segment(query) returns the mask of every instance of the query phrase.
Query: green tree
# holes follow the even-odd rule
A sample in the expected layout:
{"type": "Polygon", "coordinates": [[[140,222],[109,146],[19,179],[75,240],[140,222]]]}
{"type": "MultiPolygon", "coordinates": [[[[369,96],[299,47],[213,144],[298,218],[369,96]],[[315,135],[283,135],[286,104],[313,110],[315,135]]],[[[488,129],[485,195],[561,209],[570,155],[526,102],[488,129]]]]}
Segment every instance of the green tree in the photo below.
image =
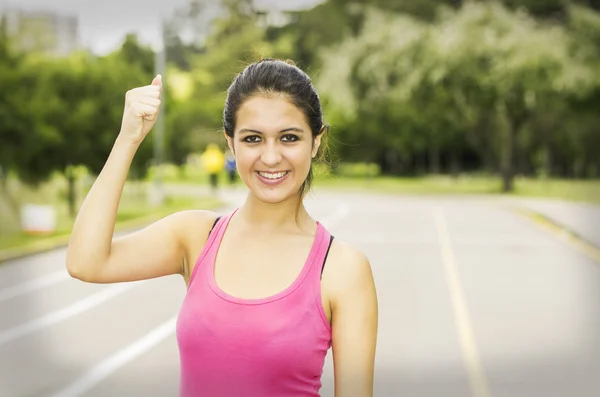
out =
{"type": "MultiPolygon", "coordinates": [[[[0,131],[13,132],[15,137],[22,137],[17,155],[12,158],[11,163],[20,179],[27,183],[34,184],[45,181],[53,172],[60,172],[67,176],[69,209],[72,215],[76,213],[75,181],[75,167],[84,165],[93,173],[99,173],[107,158],[118,132],[122,115],[125,92],[129,89],[149,82],[149,76],[142,71],[140,66],[127,63],[118,52],[102,58],[96,58],[85,52],[79,52],[65,58],[50,58],[35,54],[26,57],[20,69],[19,87],[13,94],[18,99],[14,107],[25,113],[21,123],[15,123],[13,129],[3,128],[0,131]]],[[[144,173],[152,150],[147,145],[141,148],[132,165],[133,173],[144,173]]]]}
{"type": "Polygon", "coordinates": [[[431,169],[437,170],[439,151],[447,153],[454,169],[458,168],[460,154],[466,150],[477,150],[481,157],[499,157],[504,190],[511,191],[516,159],[515,152],[518,141],[527,137],[519,134],[534,120],[534,115],[555,112],[555,104],[588,91],[595,85],[594,70],[582,56],[573,55],[575,40],[563,26],[542,24],[526,14],[513,12],[498,3],[481,4],[469,3],[455,11],[448,9],[440,13],[433,24],[420,22],[410,17],[387,13],[374,9],[367,9],[364,28],[359,36],[345,41],[332,49],[323,50],[324,65],[318,83],[326,102],[327,109],[337,122],[340,135],[366,159],[378,158],[386,170],[384,158],[405,157],[404,163],[410,163],[415,155],[429,148],[431,169]],[[502,141],[499,153],[490,153],[490,146],[502,141]]]}
{"type": "MultiPolygon", "coordinates": [[[[3,87],[0,91],[0,189],[13,207],[14,211],[18,211],[16,200],[9,194],[6,183],[9,173],[18,172],[20,164],[27,164],[35,155],[35,146],[43,145],[45,141],[53,138],[40,128],[38,119],[30,101],[30,95],[36,85],[30,79],[26,79],[22,71],[24,60],[23,54],[15,51],[10,39],[6,33],[4,19],[0,25],[0,87],[3,87]]],[[[43,173],[48,172],[43,167],[39,171],[43,173]]],[[[28,174],[35,174],[35,171],[28,174]]]]}
{"type": "Polygon", "coordinates": [[[151,77],[155,71],[155,55],[153,50],[149,47],[141,44],[138,39],[137,35],[133,34],[127,34],[120,49],[116,52],[115,56],[119,57],[124,62],[129,65],[139,67],[143,73],[145,78],[151,77]]]}

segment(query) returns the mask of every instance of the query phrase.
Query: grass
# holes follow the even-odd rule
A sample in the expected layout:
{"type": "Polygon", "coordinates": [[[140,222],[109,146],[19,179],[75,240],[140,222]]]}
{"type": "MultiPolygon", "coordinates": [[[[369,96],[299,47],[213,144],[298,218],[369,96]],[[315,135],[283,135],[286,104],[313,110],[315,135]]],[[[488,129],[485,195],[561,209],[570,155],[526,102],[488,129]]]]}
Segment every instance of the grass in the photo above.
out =
{"type": "MultiPolygon", "coordinates": [[[[317,164],[315,168],[316,179],[313,186],[340,190],[361,191],[372,191],[381,193],[434,195],[439,194],[447,195],[452,194],[484,194],[489,195],[502,194],[502,185],[500,175],[463,174],[455,178],[444,175],[419,177],[369,176],[378,174],[379,170],[375,164],[357,163],[342,163],[340,167],[341,176],[330,176],[324,166],[317,164]]],[[[600,179],[594,180],[538,179],[518,177],[515,180],[515,189],[509,196],[554,198],[580,202],[589,202],[600,203],[600,179]]],[[[200,184],[204,185],[208,183],[208,176],[202,168],[197,165],[190,164],[182,167],[177,167],[173,165],[163,165],[161,173],[165,183],[200,184]]],[[[222,186],[228,185],[226,175],[223,171],[219,176],[219,181],[222,186]]],[[[154,168],[151,173],[155,172],[154,168]]]]}
{"type": "Polygon", "coordinates": [[[564,180],[552,179],[550,180],[517,180],[516,188],[514,194],[518,196],[522,196],[548,198],[555,198],[579,202],[587,202],[600,204],[600,180],[564,180]]]}
{"type": "MultiPolygon", "coordinates": [[[[447,195],[458,194],[502,194],[502,185],[499,177],[476,176],[465,175],[455,178],[448,176],[436,176],[409,178],[397,177],[381,177],[367,178],[345,177],[319,177],[315,182],[315,186],[342,190],[359,191],[372,191],[381,193],[434,195],[439,194],[447,195]]],[[[571,180],[516,178],[514,192],[510,193],[511,196],[548,198],[561,199],[578,202],[587,202],[600,203],[600,180],[571,180]]]]}
{"type": "Polygon", "coordinates": [[[330,188],[346,190],[364,190],[388,193],[425,194],[459,194],[492,193],[499,191],[499,182],[491,178],[460,178],[455,180],[449,177],[416,177],[414,178],[402,177],[381,176],[370,178],[344,177],[325,177],[317,178],[314,185],[330,188]]]}
{"type": "MultiPolygon", "coordinates": [[[[501,177],[494,175],[463,174],[455,178],[445,175],[417,177],[406,177],[384,176],[363,177],[343,175],[339,176],[326,175],[317,169],[314,184],[315,188],[325,188],[346,191],[364,191],[393,194],[444,195],[494,195],[503,194],[501,177]]],[[[530,197],[562,199],[570,201],[600,203],[600,179],[592,180],[577,180],[516,177],[514,183],[514,191],[507,196],[520,197],[530,197]]],[[[164,176],[165,183],[176,183],[200,185],[206,185],[209,177],[201,171],[190,167],[179,169],[173,166],[165,169],[164,176]]],[[[222,187],[228,185],[225,173],[221,173],[219,181],[222,187]]],[[[237,185],[242,185],[238,178],[237,185]]]]}

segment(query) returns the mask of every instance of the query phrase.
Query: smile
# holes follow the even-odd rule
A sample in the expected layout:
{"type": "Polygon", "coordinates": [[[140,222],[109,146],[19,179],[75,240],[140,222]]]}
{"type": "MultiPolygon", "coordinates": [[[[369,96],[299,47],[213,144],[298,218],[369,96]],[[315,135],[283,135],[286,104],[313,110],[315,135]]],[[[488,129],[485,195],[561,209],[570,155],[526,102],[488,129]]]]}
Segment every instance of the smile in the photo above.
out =
{"type": "Polygon", "coordinates": [[[282,178],[290,172],[288,171],[279,172],[275,173],[271,173],[258,171],[258,174],[265,178],[273,180],[281,179],[282,178]]]}
{"type": "Polygon", "coordinates": [[[271,172],[255,171],[262,183],[269,185],[276,185],[284,181],[291,171],[271,172]]]}

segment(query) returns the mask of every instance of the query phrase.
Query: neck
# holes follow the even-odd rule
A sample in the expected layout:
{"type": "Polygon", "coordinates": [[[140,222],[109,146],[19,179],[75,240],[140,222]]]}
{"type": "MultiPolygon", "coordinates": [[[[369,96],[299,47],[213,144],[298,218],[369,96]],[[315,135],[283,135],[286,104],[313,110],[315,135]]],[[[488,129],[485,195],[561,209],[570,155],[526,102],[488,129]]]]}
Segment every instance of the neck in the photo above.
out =
{"type": "Polygon", "coordinates": [[[291,230],[296,230],[299,228],[306,231],[312,230],[314,226],[314,222],[306,210],[300,196],[294,196],[282,202],[276,203],[266,203],[260,200],[250,192],[245,202],[238,211],[239,216],[245,223],[253,225],[253,228],[257,228],[266,232],[284,229],[291,230]]]}

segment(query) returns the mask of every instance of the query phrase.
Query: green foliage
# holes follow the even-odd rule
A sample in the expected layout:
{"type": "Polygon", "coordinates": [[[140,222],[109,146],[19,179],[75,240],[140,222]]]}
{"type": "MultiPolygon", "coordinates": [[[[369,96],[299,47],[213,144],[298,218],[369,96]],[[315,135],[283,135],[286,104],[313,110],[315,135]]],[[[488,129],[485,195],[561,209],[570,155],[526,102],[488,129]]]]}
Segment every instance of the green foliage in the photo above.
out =
{"type": "MultiPolygon", "coordinates": [[[[564,119],[577,118],[579,108],[569,105],[574,99],[586,104],[598,93],[598,47],[593,45],[595,17],[573,9],[575,31],[566,26],[541,22],[522,12],[513,12],[498,3],[469,3],[456,10],[440,8],[433,23],[424,22],[411,16],[391,13],[367,6],[364,10],[365,20],[360,36],[347,39],[335,47],[320,49],[323,65],[317,84],[341,145],[338,149],[345,159],[379,161],[384,172],[417,171],[419,156],[426,156],[431,170],[445,157],[447,166],[457,165],[459,153],[476,154],[484,164],[492,163],[489,158],[497,159],[508,183],[514,173],[516,158],[530,152],[573,146],[578,138],[587,147],[595,140],[581,132],[581,125],[573,140],[564,119]],[[588,36],[589,41],[579,39],[572,30],[588,36]]],[[[575,158],[582,149],[565,152],[564,158],[575,158]]],[[[587,155],[585,162],[598,162],[587,155]]],[[[590,129],[597,133],[597,129],[589,124],[590,129]]]]}
{"type": "MultiPolygon", "coordinates": [[[[222,14],[209,26],[191,26],[198,31],[209,31],[208,36],[186,45],[175,26],[181,18],[200,21],[196,11],[167,23],[168,48],[164,110],[166,117],[165,160],[179,166],[210,143],[224,144],[221,119],[227,88],[236,74],[248,64],[264,57],[292,59],[310,74],[322,98],[326,122],[332,126],[333,163],[375,164],[381,174],[459,173],[464,170],[501,171],[508,183],[515,174],[597,178],[600,167],[600,14],[581,1],[506,0],[497,2],[481,1],[431,0],[415,2],[384,0],[326,0],[310,10],[288,12],[289,23],[270,27],[264,13],[254,9],[250,0],[221,1],[222,14]]],[[[125,37],[121,48],[102,58],[78,51],[65,58],[53,58],[37,53],[21,53],[0,25],[0,167],[35,185],[44,182],[55,172],[67,173],[80,164],[96,174],[101,170],[116,138],[122,115],[125,91],[149,83],[154,75],[154,53],[131,35],[125,37]]],[[[146,139],[133,161],[131,177],[146,178],[153,152],[153,139],[146,139]]],[[[370,175],[375,171],[343,166],[335,172],[370,175]]],[[[324,166],[321,171],[328,173],[331,167],[324,166]]]]}
{"type": "Polygon", "coordinates": [[[335,171],[335,175],[342,177],[359,178],[369,178],[376,177],[380,175],[380,168],[378,164],[374,163],[342,163],[337,167],[335,171]]]}

